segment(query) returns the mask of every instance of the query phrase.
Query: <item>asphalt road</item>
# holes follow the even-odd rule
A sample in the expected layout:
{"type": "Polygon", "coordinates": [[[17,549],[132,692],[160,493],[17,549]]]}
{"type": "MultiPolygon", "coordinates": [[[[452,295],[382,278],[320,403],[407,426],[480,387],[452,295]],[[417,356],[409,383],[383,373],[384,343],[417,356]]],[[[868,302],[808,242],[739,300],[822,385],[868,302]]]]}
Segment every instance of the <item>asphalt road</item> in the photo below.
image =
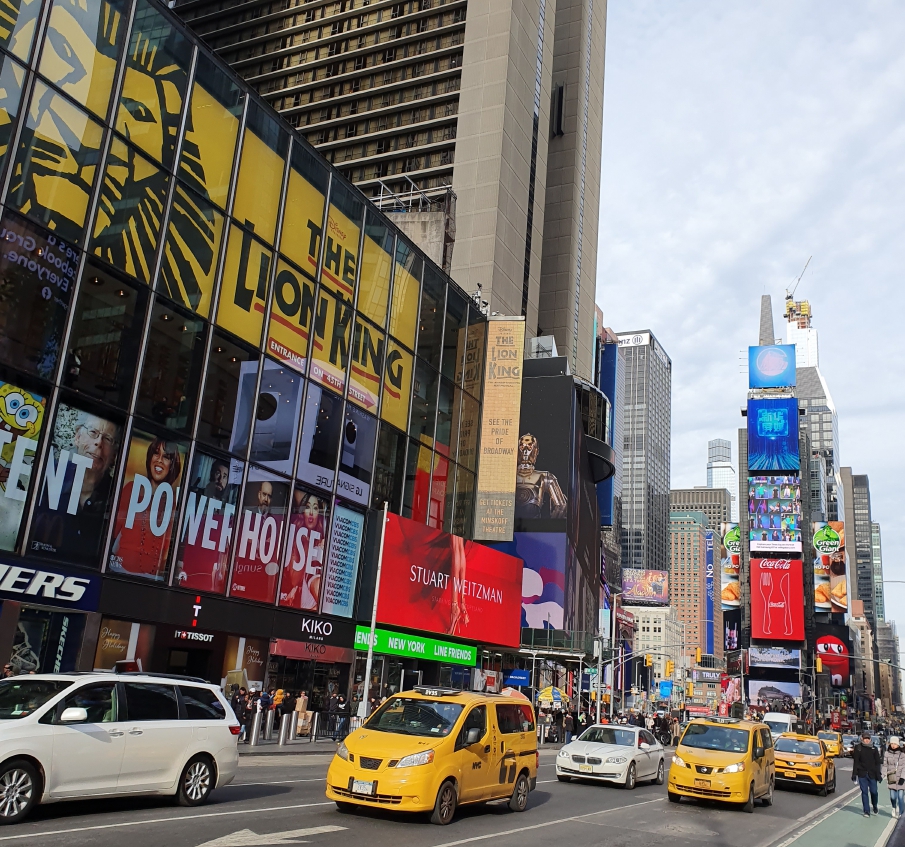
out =
{"type": "Polygon", "coordinates": [[[0,829],[0,847],[20,843],[45,847],[161,847],[251,847],[258,845],[310,843],[313,847],[451,847],[487,843],[489,847],[525,847],[545,844],[620,847],[651,847],[668,839],[671,847],[772,847],[789,847],[790,839],[837,806],[850,791],[850,760],[839,760],[838,794],[825,799],[798,789],[777,791],[773,808],[757,807],[753,815],[723,806],[684,801],[679,806],[667,803],[665,786],[639,786],[633,791],[591,783],[560,783],[555,779],[554,751],[543,751],[537,790],[531,794],[527,811],[519,815],[498,804],[460,810],[454,822],[445,828],[432,825],[424,818],[367,809],[352,815],[340,814],[323,794],[328,755],[284,755],[243,757],[236,782],[215,792],[207,805],[194,809],[179,808],[164,798],[73,802],[39,807],[24,824],[0,829]]]}

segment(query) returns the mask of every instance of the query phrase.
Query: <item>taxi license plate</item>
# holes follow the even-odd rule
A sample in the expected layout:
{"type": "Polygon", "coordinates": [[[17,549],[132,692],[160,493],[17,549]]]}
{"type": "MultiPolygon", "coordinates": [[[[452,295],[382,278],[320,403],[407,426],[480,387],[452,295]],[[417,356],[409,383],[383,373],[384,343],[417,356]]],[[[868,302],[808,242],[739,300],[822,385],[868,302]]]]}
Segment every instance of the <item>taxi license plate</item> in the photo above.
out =
{"type": "Polygon", "coordinates": [[[582,773],[592,773],[593,769],[591,765],[585,764],[579,764],[579,771],[582,773]]]}
{"type": "Polygon", "coordinates": [[[711,781],[703,779],[694,779],[694,786],[702,788],[709,788],[711,785],[711,781]]]}
{"type": "Polygon", "coordinates": [[[786,779],[787,778],[795,779],[797,775],[796,772],[792,771],[784,771],[783,775],[786,779]]]}
{"type": "Polygon", "coordinates": [[[357,794],[372,795],[374,792],[374,781],[367,781],[353,780],[352,787],[351,789],[353,794],[357,794]]]}

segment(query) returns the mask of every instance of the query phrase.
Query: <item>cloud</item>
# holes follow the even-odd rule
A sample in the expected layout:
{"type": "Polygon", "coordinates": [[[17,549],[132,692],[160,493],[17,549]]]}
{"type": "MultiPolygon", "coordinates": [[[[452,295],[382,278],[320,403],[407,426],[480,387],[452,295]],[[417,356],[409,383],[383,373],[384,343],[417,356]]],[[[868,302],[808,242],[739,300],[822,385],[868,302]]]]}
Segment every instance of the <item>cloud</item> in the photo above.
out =
{"type": "Polygon", "coordinates": [[[821,366],[839,411],[842,463],[870,476],[873,516],[883,524],[887,578],[894,578],[903,551],[905,453],[899,435],[905,404],[905,357],[900,339],[905,308],[905,237],[905,52],[905,5],[895,2],[802,2],[743,4],[609,0],[597,300],[608,324],[618,331],[650,327],[673,360],[672,486],[705,484],[706,440],[726,436],[736,445],[747,384],[742,352],[757,339],[760,294],[772,293],[779,336],[783,295],[810,256],[814,257],[796,295],[811,301],[820,338],[821,366]]]}

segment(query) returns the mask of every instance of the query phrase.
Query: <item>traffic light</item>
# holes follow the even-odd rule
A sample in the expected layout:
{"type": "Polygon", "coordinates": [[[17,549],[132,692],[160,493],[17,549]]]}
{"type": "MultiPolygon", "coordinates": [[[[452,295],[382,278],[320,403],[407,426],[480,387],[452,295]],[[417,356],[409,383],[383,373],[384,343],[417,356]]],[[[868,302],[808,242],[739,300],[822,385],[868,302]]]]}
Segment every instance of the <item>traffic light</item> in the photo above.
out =
{"type": "Polygon", "coordinates": [[[700,647],[697,647],[695,654],[695,661],[697,665],[700,665],[702,658],[702,651],[700,647]]]}
{"type": "Polygon", "coordinates": [[[690,698],[694,696],[694,682],[686,682],[686,696],[690,698]]]}
{"type": "Polygon", "coordinates": [[[816,658],[816,672],[818,673],[822,673],[823,671],[823,664],[822,660],[819,656],[817,657],[816,658]]]}
{"type": "Polygon", "coordinates": [[[674,672],[674,662],[671,660],[667,660],[665,664],[665,674],[666,678],[671,678],[674,672]]]}
{"type": "Polygon", "coordinates": [[[645,666],[648,667],[652,666],[652,655],[650,654],[645,654],[644,661],[645,666]]]}

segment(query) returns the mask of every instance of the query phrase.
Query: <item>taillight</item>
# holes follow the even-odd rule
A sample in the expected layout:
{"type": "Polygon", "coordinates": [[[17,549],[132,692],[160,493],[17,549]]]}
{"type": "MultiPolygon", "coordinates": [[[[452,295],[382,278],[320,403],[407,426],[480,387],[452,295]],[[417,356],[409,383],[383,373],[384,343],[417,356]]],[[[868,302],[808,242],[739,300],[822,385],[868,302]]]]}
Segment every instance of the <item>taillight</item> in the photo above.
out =
{"type": "Polygon", "coordinates": [[[237,725],[229,725],[229,729],[232,735],[236,736],[240,735],[241,731],[241,726],[237,725]]]}

